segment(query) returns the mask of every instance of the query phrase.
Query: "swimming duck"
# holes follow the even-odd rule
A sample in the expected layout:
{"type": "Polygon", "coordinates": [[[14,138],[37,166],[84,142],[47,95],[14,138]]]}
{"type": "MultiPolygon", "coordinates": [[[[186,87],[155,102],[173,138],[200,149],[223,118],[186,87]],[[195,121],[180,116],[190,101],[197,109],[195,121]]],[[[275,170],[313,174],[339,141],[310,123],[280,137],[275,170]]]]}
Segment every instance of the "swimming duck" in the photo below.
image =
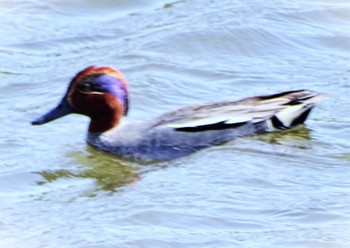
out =
{"type": "Polygon", "coordinates": [[[316,102],[322,99],[325,95],[305,90],[297,90],[284,92],[276,94],[251,97],[235,101],[226,101],[187,107],[166,113],[153,120],[145,121],[135,121],[131,122],[122,118],[128,114],[129,104],[127,83],[121,72],[110,67],[100,67],[90,66],[80,72],[72,79],[65,95],[58,105],[46,114],[32,122],[33,125],[40,125],[72,113],[82,114],[90,117],[87,139],[87,143],[99,150],[114,154],[123,159],[127,159],[143,161],[168,160],[188,155],[201,149],[227,142],[238,137],[289,129],[304,123],[316,102]]]}

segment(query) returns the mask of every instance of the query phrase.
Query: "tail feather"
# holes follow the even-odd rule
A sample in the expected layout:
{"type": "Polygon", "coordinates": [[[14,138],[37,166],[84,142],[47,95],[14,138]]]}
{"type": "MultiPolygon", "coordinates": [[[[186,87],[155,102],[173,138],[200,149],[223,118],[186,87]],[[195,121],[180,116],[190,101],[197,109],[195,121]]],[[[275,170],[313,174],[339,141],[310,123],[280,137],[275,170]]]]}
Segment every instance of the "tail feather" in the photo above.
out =
{"type": "Polygon", "coordinates": [[[309,115],[311,111],[313,108],[313,106],[311,107],[305,111],[300,115],[298,116],[292,121],[291,126],[292,127],[302,124],[303,124],[309,115]]]}
{"type": "Polygon", "coordinates": [[[298,125],[303,124],[308,117],[311,111],[315,105],[315,103],[322,99],[327,95],[323,94],[316,94],[311,92],[303,91],[304,95],[299,96],[295,98],[291,99],[291,101],[285,104],[286,106],[285,108],[279,111],[267,120],[268,131],[284,130],[287,129],[292,128],[298,125]]]}

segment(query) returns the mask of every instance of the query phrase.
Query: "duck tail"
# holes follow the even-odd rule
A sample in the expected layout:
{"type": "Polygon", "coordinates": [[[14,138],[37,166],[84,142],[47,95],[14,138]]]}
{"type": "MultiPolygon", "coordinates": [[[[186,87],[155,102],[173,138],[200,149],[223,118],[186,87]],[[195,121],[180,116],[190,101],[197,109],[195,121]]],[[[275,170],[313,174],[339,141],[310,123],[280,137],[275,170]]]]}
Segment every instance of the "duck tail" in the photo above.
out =
{"type": "Polygon", "coordinates": [[[295,91],[287,97],[291,100],[283,105],[286,107],[276,113],[267,120],[268,131],[284,130],[292,128],[298,125],[303,124],[308,117],[311,111],[315,105],[315,103],[323,99],[326,95],[303,90],[299,91],[295,91]]]}

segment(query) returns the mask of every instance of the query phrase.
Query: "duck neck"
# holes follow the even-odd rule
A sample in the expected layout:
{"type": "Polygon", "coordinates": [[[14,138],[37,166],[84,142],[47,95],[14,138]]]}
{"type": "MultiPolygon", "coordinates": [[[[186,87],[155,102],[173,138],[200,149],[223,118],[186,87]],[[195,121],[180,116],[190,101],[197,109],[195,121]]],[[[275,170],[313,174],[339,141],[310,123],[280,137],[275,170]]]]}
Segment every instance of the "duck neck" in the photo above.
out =
{"type": "Polygon", "coordinates": [[[122,117],[120,114],[116,113],[105,113],[100,115],[91,117],[91,119],[88,131],[90,132],[88,133],[103,133],[115,127],[119,124],[122,117]]]}

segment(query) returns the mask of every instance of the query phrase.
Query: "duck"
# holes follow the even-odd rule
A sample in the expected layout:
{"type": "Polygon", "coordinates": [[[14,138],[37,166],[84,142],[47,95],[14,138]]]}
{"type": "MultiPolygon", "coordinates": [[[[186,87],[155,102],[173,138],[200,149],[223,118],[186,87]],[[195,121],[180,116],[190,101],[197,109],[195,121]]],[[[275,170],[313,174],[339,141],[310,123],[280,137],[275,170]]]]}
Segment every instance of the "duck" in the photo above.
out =
{"type": "Polygon", "coordinates": [[[208,103],[185,107],[165,113],[154,119],[133,121],[126,118],[129,110],[129,102],[128,85],[124,76],[120,71],[109,66],[89,66],[75,75],[71,81],[65,94],[57,106],[47,113],[33,121],[31,125],[41,125],[73,113],[88,116],[90,120],[86,140],[88,144],[98,150],[112,154],[123,160],[131,160],[147,162],[152,161],[166,161],[189,155],[197,151],[216,145],[221,145],[236,138],[286,130],[303,124],[318,101],[324,98],[326,94],[305,90],[292,90],[274,94],[249,97],[241,99],[208,103]]]}

